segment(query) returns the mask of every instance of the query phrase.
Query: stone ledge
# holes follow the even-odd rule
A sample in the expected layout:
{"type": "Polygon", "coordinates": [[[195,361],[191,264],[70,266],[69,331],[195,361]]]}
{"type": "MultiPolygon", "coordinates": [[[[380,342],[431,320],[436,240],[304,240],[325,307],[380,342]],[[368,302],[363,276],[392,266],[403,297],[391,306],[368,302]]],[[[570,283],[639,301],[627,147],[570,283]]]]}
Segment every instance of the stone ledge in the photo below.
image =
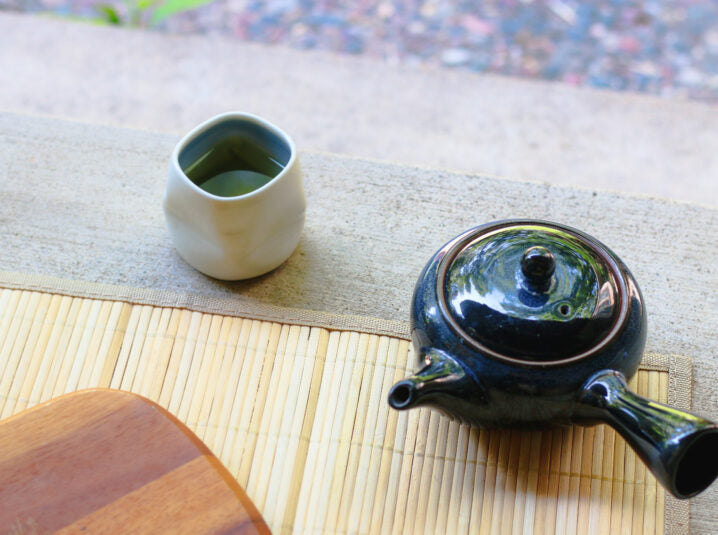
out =
{"type": "Polygon", "coordinates": [[[249,44],[221,38],[172,35],[67,22],[35,16],[0,14],[0,109],[33,114],[41,114],[179,134],[218,112],[236,109],[262,114],[294,135],[300,149],[320,150],[394,161],[593,188],[625,191],[718,206],[718,106],[575,88],[566,85],[447,70],[388,65],[369,59],[249,44]]]}

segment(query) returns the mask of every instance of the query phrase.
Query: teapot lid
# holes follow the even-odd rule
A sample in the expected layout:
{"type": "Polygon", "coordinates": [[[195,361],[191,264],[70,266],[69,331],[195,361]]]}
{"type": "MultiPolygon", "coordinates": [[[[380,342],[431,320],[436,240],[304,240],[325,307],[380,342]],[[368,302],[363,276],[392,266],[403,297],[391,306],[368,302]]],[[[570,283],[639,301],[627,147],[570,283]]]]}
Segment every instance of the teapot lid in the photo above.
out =
{"type": "Polygon", "coordinates": [[[626,315],[626,283],[613,255],[607,248],[589,236],[569,227],[541,221],[506,221],[478,228],[461,235],[450,245],[438,268],[437,292],[442,313],[454,331],[475,348],[492,356],[516,362],[548,364],[581,358],[601,346],[622,324],[626,315]]]}

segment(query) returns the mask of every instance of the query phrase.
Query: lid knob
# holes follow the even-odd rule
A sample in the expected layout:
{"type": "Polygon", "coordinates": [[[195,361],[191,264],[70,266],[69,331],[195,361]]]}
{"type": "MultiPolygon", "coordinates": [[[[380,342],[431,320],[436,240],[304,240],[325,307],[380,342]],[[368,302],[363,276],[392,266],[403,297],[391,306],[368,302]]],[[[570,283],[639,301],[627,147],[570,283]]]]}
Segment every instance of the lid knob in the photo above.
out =
{"type": "Polygon", "coordinates": [[[524,253],[521,260],[521,269],[529,284],[532,288],[539,289],[545,289],[548,285],[555,270],[556,264],[554,255],[547,248],[540,246],[535,246],[527,249],[524,253]]]}

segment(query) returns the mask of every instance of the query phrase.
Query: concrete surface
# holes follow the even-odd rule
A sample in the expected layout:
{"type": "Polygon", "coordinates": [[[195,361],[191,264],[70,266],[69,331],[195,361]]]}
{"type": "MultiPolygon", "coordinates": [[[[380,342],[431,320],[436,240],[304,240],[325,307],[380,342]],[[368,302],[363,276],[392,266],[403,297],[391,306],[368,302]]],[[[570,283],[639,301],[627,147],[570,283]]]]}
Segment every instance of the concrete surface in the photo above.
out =
{"type": "Polygon", "coordinates": [[[294,136],[300,149],[319,150],[414,164],[601,189],[618,190],[718,206],[718,107],[642,96],[573,88],[568,86],[447,70],[386,65],[375,60],[262,46],[218,38],[179,36],[82,24],[21,15],[0,14],[0,109],[33,114],[41,114],[179,134],[216,113],[234,109],[255,112],[280,125],[294,136]]]}

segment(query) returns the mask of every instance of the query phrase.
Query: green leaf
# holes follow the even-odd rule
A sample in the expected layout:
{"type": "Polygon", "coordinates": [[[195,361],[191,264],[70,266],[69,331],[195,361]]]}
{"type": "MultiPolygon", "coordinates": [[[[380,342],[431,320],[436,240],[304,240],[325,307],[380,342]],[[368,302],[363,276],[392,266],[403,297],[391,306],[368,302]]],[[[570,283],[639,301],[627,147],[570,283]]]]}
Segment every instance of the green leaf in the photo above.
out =
{"type": "Polygon", "coordinates": [[[155,24],[159,23],[172,16],[179,13],[197,8],[203,5],[210,3],[213,0],[164,0],[164,2],[155,9],[151,18],[151,23],[155,24]]]}
{"type": "Polygon", "coordinates": [[[136,8],[141,11],[145,11],[146,10],[159,2],[159,0],[136,0],[136,8]]]}
{"type": "Polygon", "coordinates": [[[108,4],[98,4],[93,7],[100,16],[101,20],[109,24],[116,25],[121,25],[121,19],[118,13],[114,7],[108,4]]]}

